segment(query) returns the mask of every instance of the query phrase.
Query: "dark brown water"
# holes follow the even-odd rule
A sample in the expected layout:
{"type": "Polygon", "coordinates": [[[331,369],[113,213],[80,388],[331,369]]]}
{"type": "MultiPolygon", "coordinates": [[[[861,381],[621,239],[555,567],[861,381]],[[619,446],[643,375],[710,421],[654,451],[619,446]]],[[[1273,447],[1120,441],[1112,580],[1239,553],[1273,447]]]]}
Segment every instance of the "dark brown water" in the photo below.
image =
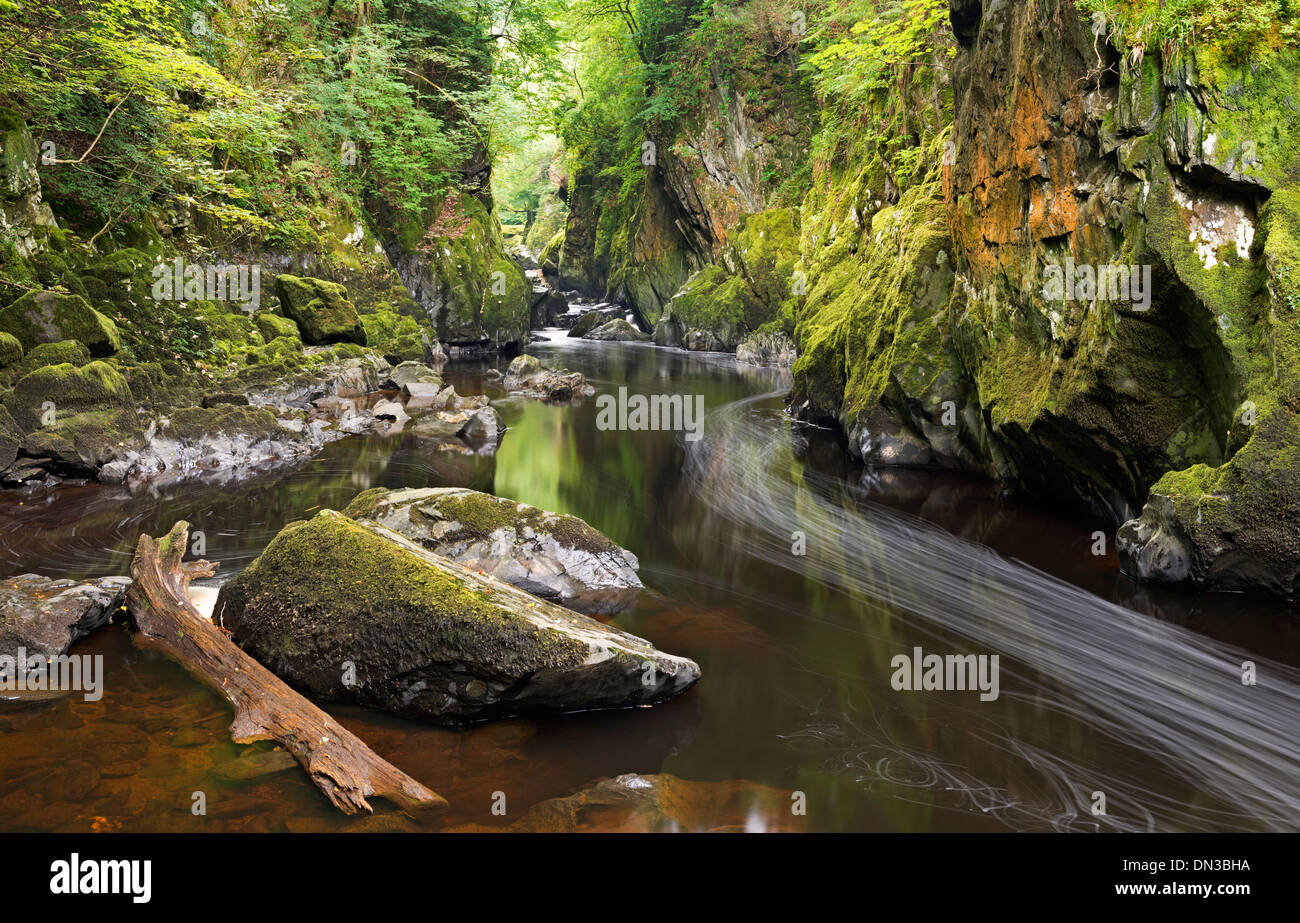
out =
{"type": "MultiPolygon", "coordinates": [[[[600,391],[703,394],[709,416],[699,443],[677,433],[600,431],[593,399],[563,407],[512,398],[499,405],[509,429],[495,457],[434,454],[409,437],[347,439],[306,463],[237,483],[179,485],[143,494],[92,486],[0,499],[0,569],[77,577],[125,572],[137,535],[162,533],[181,517],[203,533],[222,580],[248,564],[284,524],[373,487],[465,485],[581,517],[639,556],[648,594],[616,623],[702,665],[703,679],[690,693],[661,707],[446,729],[357,709],[329,709],[385,757],[447,798],[452,810],[430,822],[387,813],[359,820],[339,816],[283,753],[229,742],[227,706],[167,659],[132,649],[125,627],[109,626],[73,651],[105,656],[104,699],[0,705],[0,830],[22,830],[668,829],[831,830],[1136,830],[1296,829],[1300,824],[1300,639],[1289,604],[1240,596],[1194,596],[1143,589],[1119,575],[1113,555],[1091,555],[1093,525],[1003,495],[991,484],[949,476],[868,471],[848,460],[830,434],[789,423],[781,397],[789,382],[778,372],[741,368],[728,358],[563,339],[534,348],[546,362],[584,371],[600,391]],[[1001,695],[987,703],[972,692],[895,692],[891,658],[919,646],[929,653],[1000,654],[1001,695]],[[1243,658],[1259,663],[1259,686],[1238,682],[1243,658]],[[191,814],[194,792],[206,795],[207,815],[191,814]],[[804,533],[805,555],[790,553],[794,532],[804,533]],[[1107,814],[1093,814],[1096,791],[1106,794],[1107,814]],[[654,780],[608,783],[631,772],[654,780]]],[[[459,392],[502,396],[477,364],[447,369],[459,392]]]]}

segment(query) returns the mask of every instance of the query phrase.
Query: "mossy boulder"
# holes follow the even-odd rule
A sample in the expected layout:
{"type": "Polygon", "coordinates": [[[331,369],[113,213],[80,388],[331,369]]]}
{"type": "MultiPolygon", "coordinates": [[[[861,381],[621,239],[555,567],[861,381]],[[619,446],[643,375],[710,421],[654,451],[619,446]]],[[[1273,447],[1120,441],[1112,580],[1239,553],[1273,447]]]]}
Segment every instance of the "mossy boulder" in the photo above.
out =
{"type": "Polygon", "coordinates": [[[93,308],[81,296],[50,291],[27,293],[0,312],[0,330],[12,335],[28,350],[41,343],[53,343],[65,340],[77,340],[87,348],[92,356],[102,358],[117,352],[122,344],[115,323],[93,308]]]}
{"type": "Polygon", "coordinates": [[[22,344],[15,336],[6,332],[0,332],[0,369],[7,368],[18,362],[23,358],[24,352],[22,344]]]}
{"type": "Polygon", "coordinates": [[[381,308],[369,313],[363,314],[361,318],[366,335],[368,345],[391,363],[421,360],[429,351],[426,343],[428,336],[415,319],[387,308],[381,308]]]}
{"type": "Polygon", "coordinates": [[[53,343],[44,343],[36,345],[26,355],[24,364],[32,369],[47,365],[70,364],[77,366],[82,366],[90,362],[92,357],[86,346],[75,340],[66,340],[53,343]]]}
{"type": "Polygon", "coordinates": [[[623,707],[657,702],[683,691],[699,678],[699,667],[691,661],[659,652],[646,641],[530,595],[513,586],[473,572],[379,525],[326,510],[308,520],[287,525],[252,565],[221,588],[213,619],[227,628],[239,645],[290,683],[318,698],[354,703],[453,724],[510,715],[623,707]]]}
{"type": "Polygon", "coordinates": [[[282,337],[300,338],[299,330],[296,323],[290,318],[266,312],[261,312],[254,316],[254,321],[263,338],[267,342],[282,337]]]}
{"type": "Polygon", "coordinates": [[[47,421],[51,416],[56,420],[64,415],[89,411],[131,408],[134,399],[124,377],[116,368],[102,361],[92,361],[81,368],[68,363],[38,368],[18,381],[5,400],[5,405],[24,432],[31,432],[39,427],[51,425],[47,421]]]}
{"type": "Polygon", "coordinates": [[[358,312],[348,297],[347,289],[340,284],[313,278],[282,274],[276,277],[276,288],[282,312],[296,323],[304,343],[311,345],[321,345],[344,342],[366,345],[366,335],[358,312]]]}
{"type": "Polygon", "coordinates": [[[80,368],[68,363],[39,368],[19,380],[5,399],[5,405],[19,430],[25,434],[23,451],[28,456],[49,458],[54,469],[93,476],[106,463],[141,444],[142,435],[134,409],[134,398],[121,372],[104,362],[95,360],[80,368]]]}
{"type": "Polygon", "coordinates": [[[588,614],[613,615],[635,602],[642,584],[635,572],[639,566],[636,557],[575,516],[548,512],[533,506],[463,488],[397,489],[375,488],[358,495],[343,512],[349,517],[377,522],[462,565],[514,585],[530,593],[588,614]]]}

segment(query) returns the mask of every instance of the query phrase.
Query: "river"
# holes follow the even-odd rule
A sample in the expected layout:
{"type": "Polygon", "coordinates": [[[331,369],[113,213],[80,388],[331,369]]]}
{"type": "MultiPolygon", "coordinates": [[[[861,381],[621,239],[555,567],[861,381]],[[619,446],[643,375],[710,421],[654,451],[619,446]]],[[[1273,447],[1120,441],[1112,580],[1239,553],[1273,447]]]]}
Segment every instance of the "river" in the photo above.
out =
{"type": "Polygon", "coordinates": [[[133,649],[124,626],[110,625],[73,649],[105,657],[104,698],[0,705],[0,830],[168,830],[506,829],[532,811],[532,829],[914,831],[1043,830],[1295,830],[1300,816],[1300,636],[1288,603],[1232,594],[1190,595],[1141,587],[1119,574],[1114,553],[1092,554],[1094,525],[1005,493],[987,482],[946,474],[868,470],[848,459],[833,433],[790,421],[783,401],[789,373],[739,366],[728,356],[573,340],[554,330],[531,349],[543,362],[584,372],[599,391],[702,395],[707,416],[698,442],[673,432],[601,430],[593,397],[562,407],[505,395],[482,363],[454,362],[443,373],[460,393],[497,397],[508,431],[494,456],[432,454],[413,437],[358,437],[334,443],[312,460],[237,482],[184,484],[135,493],[96,484],[0,499],[0,577],[32,571],[54,577],[125,573],[138,534],[160,534],[182,517],[204,533],[207,557],[222,562],[217,582],[246,567],[284,524],[378,486],[467,486],[581,517],[639,556],[647,594],[615,623],[701,665],[704,678],[687,695],[653,708],[504,721],[451,730],[357,708],[326,707],[379,753],[448,799],[452,809],[436,819],[342,817],[269,745],[238,747],[228,740],[229,708],[168,659],[133,649]],[[897,691],[891,683],[894,657],[924,653],[999,656],[998,698],[971,691],[897,691]],[[595,782],[631,773],[626,788],[653,787],[657,800],[611,798],[595,782]],[[1256,664],[1257,684],[1240,682],[1245,660],[1256,664]],[[206,814],[194,814],[195,792],[203,792],[206,814]]]}

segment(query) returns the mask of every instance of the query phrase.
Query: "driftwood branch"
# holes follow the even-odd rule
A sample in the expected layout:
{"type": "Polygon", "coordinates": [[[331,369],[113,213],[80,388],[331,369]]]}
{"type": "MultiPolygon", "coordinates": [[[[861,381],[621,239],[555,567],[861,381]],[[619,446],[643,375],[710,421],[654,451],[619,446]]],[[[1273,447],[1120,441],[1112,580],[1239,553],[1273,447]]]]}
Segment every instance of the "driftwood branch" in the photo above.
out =
{"type": "Polygon", "coordinates": [[[405,808],[444,808],[445,800],[374,753],[368,746],[238,647],[194,607],[186,592],[192,579],[214,575],[218,565],[204,560],[184,562],[189,524],[181,520],[162,539],[140,536],[130,569],[133,582],[126,602],[137,629],[136,643],[165,653],[226,697],[236,711],[230,734],[237,744],[274,739],[295,757],[315,784],[345,814],[373,811],[366,799],[377,795],[405,808]]]}

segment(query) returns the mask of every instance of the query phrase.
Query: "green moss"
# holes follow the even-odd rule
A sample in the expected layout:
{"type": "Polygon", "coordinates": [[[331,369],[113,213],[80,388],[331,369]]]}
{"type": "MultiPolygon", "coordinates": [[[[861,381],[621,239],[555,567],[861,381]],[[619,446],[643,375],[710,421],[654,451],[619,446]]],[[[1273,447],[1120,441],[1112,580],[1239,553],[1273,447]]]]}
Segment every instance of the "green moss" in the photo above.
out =
{"type": "Polygon", "coordinates": [[[47,365],[55,365],[67,363],[77,366],[86,365],[91,359],[90,352],[84,345],[74,340],[66,340],[58,342],[38,344],[27,353],[24,364],[32,369],[47,365]]]}
{"type": "Polygon", "coordinates": [[[21,342],[10,333],[0,332],[0,369],[8,368],[21,360],[24,352],[21,342]]]}
{"type": "Polygon", "coordinates": [[[284,437],[287,433],[278,423],[274,414],[268,408],[226,404],[221,404],[210,408],[196,407],[179,408],[170,412],[168,426],[164,432],[168,436],[183,441],[198,442],[208,437],[240,433],[256,439],[271,439],[284,437]]]}
{"type": "Polygon", "coordinates": [[[81,368],[68,364],[41,367],[19,380],[5,400],[5,405],[24,432],[30,432],[42,425],[42,418],[51,404],[57,420],[68,414],[91,410],[133,407],[134,399],[126,380],[118,370],[102,361],[93,361],[81,368]]]}
{"type": "Polygon", "coordinates": [[[425,351],[425,334],[419,323],[411,317],[397,313],[390,309],[382,308],[361,316],[368,345],[391,362],[423,359],[425,351]]]}
{"type": "MultiPolygon", "coordinates": [[[[520,619],[494,603],[491,596],[447,570],[432,564],[337,512],[325,510],[309,520],[288,525],[252,565],[222,588],[218,611],[235,623],[235,635],[259,651],[260,657],[312,672],[321,654],[362,663],[377,644],[404,662],[388,666],[396,674],[431,662],[468,660],[495,665],[504,673],[571,668],[586,660],[586,644],[520,619]],[[344,613],[360,613],[360,617],[341,617],[344,613]]],[[[329,662],[325,669],[337,674],[337,662],[329,662]]]]}
{"type": "Polygon", "coordinates": [[[264,340],[269,341],[282,337],[299,338],[299,333],[297,325],[292,319],[267,312],[261,312],[254,316],[254,321],[264,340]]]}
{"type": "Polygon", "coordinates": [[[94,309],[80,296],[49,291],[28,293],[0,312],[0,330],[12,334],[28,350],[40,343],[49,343],[72,339],[83,343],[93,356],[104,357],[117,352],[122,344],[115,323],[94,309]]]}
{"type": "Polygon", "coordinates": [[[319,345],[346,341],[365,345],[365,334],[358,312],[348,297],[347,289],[339,284],[318,279],[282,274],[276,277],[276,288],[282,312],[298,325],[304,344],[319,345]]]}

